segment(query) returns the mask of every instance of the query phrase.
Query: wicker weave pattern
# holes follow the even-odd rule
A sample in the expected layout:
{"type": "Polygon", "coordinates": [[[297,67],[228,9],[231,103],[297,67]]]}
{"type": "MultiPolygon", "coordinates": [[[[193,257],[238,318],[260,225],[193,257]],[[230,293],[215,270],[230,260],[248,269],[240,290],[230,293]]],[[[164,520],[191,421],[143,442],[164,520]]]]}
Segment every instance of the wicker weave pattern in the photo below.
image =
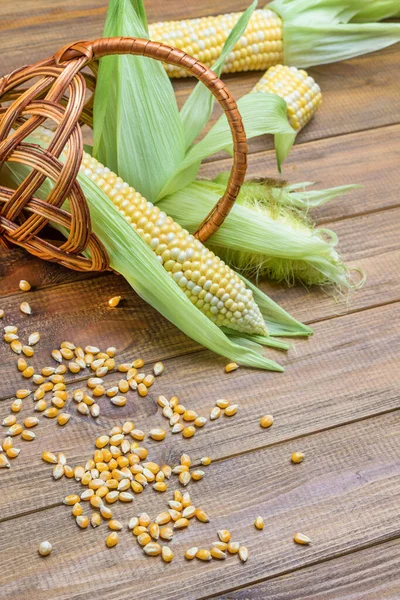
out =
{"type": "Polygon", "coordinates": [[[76,270],[104,270],[108,268],[108,258],[102,244],[91,230],[90,214],[86,200],[77,179],[83,152],[81,124],[92,124],[93,94],[86,100],[87,90],[94,91],[98,59],[109,54],[130,54],[141,55],[185,68],[207,86],[223,107],[232,131],[234,152],[232,172],[225,193],[197,230],[196,235],[202,241],[207,240],[221,225],[236,200],[246,172],[247,142],[240,115],[235,102],[224,84],[211,70],[180,50],[147,40],[132,38],[104,38],[91,42],[79,42],[62,48],[52,57],[30,66],[23,67],[0,79],[0,168],[6,162],[18,162],[30,168],[30,173],[15,191],[0,185],[0,244],[7,247],[13,244],[22,246],[32,253],[44,259],[58,262],[76,270]],[[55,135],[47,150],[23,141],[47,119],[51,119],[56,126],[55,135]],[[69,235],[66,241],[59,246],[43,238],[39,235],[50,220],[68,229],[69,235]],[[44,202],[34,195],[47,177],[53,182],[53,189],[44,202]],[[68,143],[68,153],[64,164],[58,159],[68,143]],[[70,212],[60,208],[68,197],[70,212]],[[81,73],[82,69],[89,65],[93,74],[81,73]],[[82,256],[85,249],[90,256],[82,256]]]}

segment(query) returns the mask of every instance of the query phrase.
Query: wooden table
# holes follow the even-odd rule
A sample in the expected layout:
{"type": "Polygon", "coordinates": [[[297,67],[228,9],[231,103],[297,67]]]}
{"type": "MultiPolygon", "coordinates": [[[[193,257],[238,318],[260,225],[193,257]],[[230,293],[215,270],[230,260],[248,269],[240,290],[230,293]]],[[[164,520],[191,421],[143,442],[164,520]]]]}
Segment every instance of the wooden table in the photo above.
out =
{"type": "MultiPolygon", "coordinates": [[[[113,274],[83,275],[40,261],[19,250],[0,253],[2,307],[7,312],[4,322],[17,324],[22,335],[38,330],[42,338],[32,363],[37,366],[52,363],[48,353],[65,338],[79,344],[116,345],[122,360],[142,355],[148,371],[155,360],[163,360],[166,369],[145,400],[132,395],[128,408],[118,409],[101,400],[103,412],[97,422],[75,414],[64,430],[51,420],[41,419],[35,443],[20,442],[23,451],[10,470],[0,471],[0,598],[10,600],[168,599],[281,600],[398,600],[400,596],[400,476],[399,351],[400,247],[399,243],[400,201],[399,46],[365,57],[309,70],[323,88],[324,105],[311,124],[300,134],[283,171],[289,181],[315,181],[322,187],[358,182],[364,187],[313,212],[318,223],[337,231],[344,260],[365,270],[368,277],[363,290],[336,302],[322,291],[264,283],[262,287],[287,310],[314,328],[315,335],[307,341],[299,341],[287,355],[268,351],[287,367],[284,375],[241,369],[228,376],[224,374],[225,360],[196,345],[140,300],[122,279],[113,274]],[[184,404],[206,416],[217,397],[227,397],[241,406],[236,417],[209,424],[190,441],[168,437],[164,444],[148,443],[152,458],[175,465],[184,450],[196,460],[207,453],[214,459],[203,481],[189,486],[193,501],[210,515],[210,524],[197,523],[176,535],[171,545],[176,559],[170,564],[144,557],[129,531],[122,531],[120,544],[112,550],[105,548],[106,525],[81,532],[61,500],[81,487],[72,480],[52,481],[50,467],[39,459],[42,450],[64,451],[71,465],[84,463],[93,451],[94,438],[129,417],[143,430],[165,423],[155,402],[161,392],[169,397],[176,393],[184,404]],[[224,562],[184,562],[183,553],[188,546],[209,546],[223,527],[248,548],[251,556],[244,566],[234,555],[224,562]],[[37,556],[38,543],[47,538],[53,545],[53,554],[45,560],[37,556]],[[311,547],[296,546],[291,538],[296,530],[312,537],[311,547]],[[259,417],[271,412],[276,420],[270,431],[259,428],[259,417]],[[107,309],[107,299],[120,293],[125,301],[117,310],[107,309]],[[291,452],[301,449],[307,457],[301,465],[290,464],[291,452]],[[17,307],[27,298],[33,309],[32,317],[23,317],[17,307]],[[28,296],[17,290],[22,277],[34,285],[28,296]],[[257,532],[252,524],[257,515],[264,515],[265,531],[257,532]]],[[[2,0],[0,73],[46,56],[70,40],[100,37],[105,14],[105,0],[73,0],[51,3],[47,0],[26,1],[2,0]]],[[[147,2],[149,20],[202,16],[216,11],[214,1],[147,2]]],[[[0,420],[8,414],[12,396],[22,382],[11,351],[1,344],[1,385],[0,420]]],[[[251,143],[250,175],[276,174],[271,142],[264,138],[251,143]]],[[[149,490],[117,514],[124,519],[146,509],[153,517],[166,506],[166,496],[149,490]]],[[[236,98],[251,89],[261,73],[225,77],[236,98]]],[[[228,159],[208,161],[202,173],[211,176],[229,165],[228,159]]],[[[194,82],[181,80],[175,85],[180,105],[194,82]]],[[[219,0],[220,11],[244,8],[243,0],[219,0]]]]}

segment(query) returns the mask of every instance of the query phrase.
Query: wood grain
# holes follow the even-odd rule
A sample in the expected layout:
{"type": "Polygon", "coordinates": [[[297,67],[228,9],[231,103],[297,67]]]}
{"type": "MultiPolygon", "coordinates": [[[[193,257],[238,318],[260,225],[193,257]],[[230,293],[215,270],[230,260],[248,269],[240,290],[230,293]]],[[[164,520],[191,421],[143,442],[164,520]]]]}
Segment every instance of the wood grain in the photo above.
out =
{"type": "MultiPolygon", "coordinates": [[[[159,393],[169,397],[176,394],[184,405],[207,417],[217,398],[227,398],[240,407],[236,416],[210,422],[189,441],[168,433],[165,443],[147,442],[153,457],[163,462],[176,465],[182,452],[188,452],[196,462],[207,452],[215,460],[269,446],[397,408],[400,377],[400,306],[397,302],[386,307],[322,322],[315,326],[315,337],[307,342],[298,342],[288,356],[280,356],[281,362],[288,365],[284,374],[277,374],[241,369],[229,375],[223,375],[224,360],[206,351],[165,361],[166,371],[156,382],[145,400],[130,394],[128,404],[122,409],[112,406],[107,398],[100,399],[102,414],[97,421],[77,415],[71,400],[68,409],[74,417],[63,430],[53,421],[42,419],[37,431],[38,440],[33,443],[20,442],[23,452],[4,476],[7,485],[0,497],[0,515],[7,518],[57,502],[56,487],[46,485],[48,467],[37,463],[42,450],[64,451],[73,466],[85,462],[96,437],[127,419],[133,420],[138,428],[146,432],[156,425],[168,429],[168,425],[156,403],[159,393]],[[275,423],[270,430],[260,429],[259,420],[263,414],[274,414],[275,423]],[[28,476],[32,469],[35,473],[34,481],[28,476]]],[[[0,422],[9,412],[10,401],[0,402],[0,422]]],[[[21,418],[31,414],[31,401],[28,397],[21,418]]],[[[105,378],[105,385],[115,384],[119,377],[111,374],[105,378]]]]}
{"type": "MultiPolygon", "coordinates": [[[[323,189],[342,185],[355,184],[361,185],[361,189],[355,189],[344,196],[339,197],[312,211],[312,217],[319,223],[325,223],[331,226],[334,221],[396,206],[400,203],[397,191],[400,184],[400,175],[397,167],[400,159],[400,126],[385,127],[370,131],[355,133],[294,146],[283,166],[282,178],[293,184],[297,182],[316,182],[315,189],[323,189]],[[383,156],[381,150],[385,148],[383,156]]],[[[275,151],[264,151],[249,156],[248,177],[260,177],[275,176],[275,151]]],[[[232,159],[226,159],[203,164],[199,175],[206,178],[213,178],[221,172],[229,170],[232,159]]]]}
{"type": "MultiPolygon", "coordinates": [[[[400,216],[398,161],[400,156],[398,46],[379,53],[309,70],[323,89],[324,105],[308,127],[300,133],[282,174],[289,181],[316,181],[319,188],[359,182],[364,187],[313,212],[315,219],[339,234],[341,253],[350,265],[366,270],[368,283],[348,301],[339,297],[336,302],[321,291],[261,282],[263,289],[299,319],[314,323],[315,337],[297,343],[289,353],[266,351],[288,367],[283,375],[244,369],[224,375],[225,360],[199,347],[150,308],[116,274],[81,275],[19,252],[0,252],[0,305],[24,336],[36,329],[43,335],[32,364],[47,364],[50,350],[65,337],[83,344],[117,345],[122,360],[142,354],[148,372],[153,361],[162,358],[167,369],[144,400],[130,394],[127,408],[117,409],[101,398],[102,413],[97,422],[74,415],[64,430],[52,421],[41,419],[35,443],[19,442],[23,452],[9,470],[0,469],[1,600],[104,600],[203,600],[399,600],[400,586],[397,566],[400,554],[398,509],[400,497],[398,392],[400,383],[399,250],[397,226],[400,216]],[[80,532],[60,500],[80,486],[71,480],[52,481],[50,466],[40,461],[41,450],[65,451],[71,465],[85,461],[93,450],[93,438],[129,417],[146,431],[156,424],[167,426],[155,402],[159,393],[178,394],[181,402],[207,416],[217,397],[227,397],[241,405],[237,416],[210,423],[190,441],[168,435],[164,443],[146,442],[153,459],[175,464],[184,450],[196,461],[206,453],[214,458],[202,482],[188,486],[194,502],[210,514],[211,524],[192,524],[188,531],[177,534],[171,545],[176,557],[171,565],[144,556],[128,531],[122,531],[120,544],[112,551],[105,548],[106,527],[80,532]],[[182,556],[186,547],[211,544],[219,528],[230,528],[234,538],[248,546],[251,558],[245,566],[232,556],[223,563],[186,563],[182,556]],[[294,546],[291,535],[299,529],[314,540],[309,548],[294,546]],[[36,547],[46,538],[54,544],[53,554],[45,560],[39,558],[36,547]],[[269,431],[258,427],[261,414],[272,413],[276,421],[269,431]],[[110,312],[105,301],[118,293],[124,297],[119,309],[110,312]],[[26,296],[17,290],[21,277],[30,280],[35,289],[26,296]],[[34,314],[27,319],[18,311],[19,302],[29,299],[34,314]],[[290,464],[290,453],[303,449],[307,458],[301,465],[290,464]],[[257,532],[251,524],[259,513],[266,521],[264,532],[257,532]]],[[[30,11],[22,0],[2,0],[0,11],[1,50],[0,74],[45,57],[69,41],[99,37],[104,20],[107,0],[34,1],[30,11]]],[[[189,2],[146,2],[149,21],[199,16],[243,9],[249,4],[240,0],[189,2]]],[[[265,137],[250,142],[249,175],[257,176],[276,175],[272,139],[265,137]]],[[[146,509],[153,516],[163,509],[177,481],[172,478],[167,496],[147,490],[131,505],[114,508],[125,524],[127,517],[146,509]]],[[[1,398],[9,397],[21,383],[11,351],[1,342],[1,398]]],[[[262,73],[244,73],[224,77],[236,98],[251,90],[262,73]]],[[[231,165],[220,153],[202,167],[202,175],[213,176],[231,165]]],[[[174,81],[178,103],[181,107],[194,84],[191,80],[174,81]]],[[[0,422],[9,412],[10,400],[0,401],[0,422]]],[[[31,399],[26,399],[20,418],[31,414],[31,399]]],[[[115,383],[119,377],[110,373],[105,383],[115,383]]],[[[71,389],[86,385],[83,380],[72,383],[71,389]]],[[[211,123],[219,116],[216,107],[211,123]]]]}
{"type": "MultiPolygon", "coordinates": [[[[44,286],[28,293],[17,293],[3,298],[2,307],[6,312],[5,323],[18,325],[20,337],[26,341],[31,331],[39,331],[42,337],[31,363],[38,368],[52,363],[50,356],[51,350],[62,342],[66,336],[79,345],[95,344],[104,349],[111,345],[117,347],[121,362],[139,355],[149,362],[180,355],[200,349],[199,345],[185,335],[137,296],[123,278],[112,274],[103,275],[92,279],[75,280],[74,272],[47,266],[42,266],[34,270],[32,283],[39,283],[42,276],[44,286]],[[19,304],[28,298],[33,312],[28,318],[20,313],[19,304]],[[123,300],[117,309],[109,309],[106,300],[116,295],[122,295],[123,300]],[[49,285],[56,282],[60,281],[59,285],[49,285]],[[66,318],[69,326],[66,333],[66,318]]],[[[345,260],[350,262],[350,266],[363,268],[368,278],[365,286],[359,291],[335,300],[325,292],[317,289],[307,290],[299,285],[289,290],[284,284],[260,282],[260,287],[284,308],[304,322],[313,322],[378,305],[394,302],[400,299],[400,285],[396,270],[400,254],[397,233],[392,224],[400,219],[400,208],[337,222],[334,228],[342,241],[341,246],[345,260]]],[[[16,357],[3,342],[0,346],[0,355],[5,376],[0,393],[0,398],[12,396],[21,384],[21,377],[15,367],[16,357]]],[[[21,262],[21,268],[8,270],[7,259],[0,261],[0,274],[4,265],[3,289],[15,292],[20,278],[31,279],[31,262],[21,262]]],[[[279,352],[278,361],[287,360],[279,352]]],[[[70,379],[81,379],[81,374],[70,379]]],[[[34,259],[33,265],[41,262],[34,259]]],[[[289,353],[289,367],[292,358],[289,353]]]]}
{"type": "MultiPolygon", "coordinates": [[[[371,56],[358,57],[338,64],[318,66],[308,70],[315,77],[323,92],[324,102],[323,106],[313,121],[298,137],[298,143],[315,139],[394,124],[398,121],[398,107],[391,99],[400,96],[400,83],[397,76],[398,52],[396,48],[391,47],[373,55],[375,71],[371,72],[371,56]],[[378,103],[380,110],[373,110],[378,103]]],[[[101,36],[106,10],[106,2],[91,0],[63,0],[54,7],[44,0],[35,1],[35,14],[26,15],[25,2],[2,1],[2,53],[0,57],[0,73],[5,74],[29,62],[34,62],[52,54],[63,45],[75,40],[94,39],[101,36]],[[25,46],[20,44],[17,32],[29,37],[29,55],[27,55],[25,46]]],[[[177,0],[171,0],[167,3],[148,2],[146,6],[149,22],[160,20],[195,17],[244,9],[249,4],[240,0],[220,0],[217,10],[212,0],[200,3],[187,2],[183,5],[177,0]]],[[[260,71],[223,77],[236,99],[250,91],[261,76],[260,71]]],[[[178,106],[181,106],[195,83],[188,79],[173,83],[177,93],[178,106]]],[[[273,147],[271,139],[260,138],[249,145],[251,153],[273,147]]],[[[221,112],[216,106],[208,129],[221,112]]]]}
{"type": "Polygon", "coordinates": [[[400,596],[400,578],[398,568],[400,557],[400,539],[372,546],[364,550],[342,556],[330,561],[274,578],[269,579],[264,583],[246,588],[242,590],[225,593],[221,596],[214,596],[215,600],[294,600],[350,600],[397,600],[400,596]]]}
{"type": "MultiPolygon", "coordinates": [[[[176,556],[175,561],[168,565],[144,556],[128,531],[122,531],[120,545],[110,551],[103,544],[108,531],[103,523],[97,530],[79,531],[67,507],[57,507],[0,525],[3,567],[0,578],[2,597],[22,600],[28,594],[34,600],[89,599],[99,591],[110,600],[138,599],[193,600],[209,597],[230,589],[294,570],[400,534],[398,507],[400,499],[400,457],[398,441],[400,416],[396,413],[350,425],[232,459],[210,466],[203,482],[191,487],[192,501],[207,511],[212,521],[208,524],[193,523],[189,529],[176,535],[171,545],[176,556]],[[243,566],[235,555],[224,562],[200,563],[196,561],[184,564],[183,551],[193,545],[207,546],[216,538],[216,530],[228,528],[234,538],[249,547],[249,562],[243,566]],[[38,543],[47,538],[54,544],[53,554],[44,562],[37,554],[38,543]],[[313,543],[310,547],[296,547],[291,537],[297,529],[312,537],[313,543]],[[301,447],[308,458],[300,465],[290,464],[290,453],[301,447]],[[258,514],[264,515],[266,526],[263,532],[257,532],[252,523],[258,514]]],[[[115,514],[123,520],[146,507],[153,517],[166,503],[166,498],[151,492],[151,502],[144,493],[133,506],[115,507],[115,514]]],[[[47,484],[58,488],[60,496],[79,487],[72,482],[52,483],[47,484]]]]}

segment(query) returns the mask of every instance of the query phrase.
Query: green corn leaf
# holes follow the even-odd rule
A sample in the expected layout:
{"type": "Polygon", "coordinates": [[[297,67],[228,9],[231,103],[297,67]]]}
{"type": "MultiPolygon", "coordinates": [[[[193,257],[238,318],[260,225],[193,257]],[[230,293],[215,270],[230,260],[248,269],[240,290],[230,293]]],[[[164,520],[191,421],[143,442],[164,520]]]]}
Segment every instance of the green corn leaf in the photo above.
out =
{"type": "MultiPolygon", "coordinates": [[[[134,187],[140,190],[149,201],[154,200],[182,162],[184,158],[185,147],[183,129],[172,85],[160,61],[139,56],[113,55],[101,59],[94,103],[94,156],[134,187]]],[[[141,0],[110,0],[104,32],[105,37],[120,36],[147,37],[144,8],[141,0]]]]}
{"type": "MultiPolygon", "coordinates": [[[[232,339],[227,335],[191,303],[182,290],[162,267],[149,247],[121,215],[118,210],[97,185],[80,172],[78,179],[89,205],[93,230],[104,245],[110,260],[110,267],[125,277],[138,294],[192,339],[213,351],[243,365],[276,371],[283,371],[282,367],[274,361],[268,359],[260,354],[259,342],[263,337],[259,336],[254,340],[249,337],[236,332],[232,335],[232,339]]],[[[1,183],[11,187],[19,185],[29,171],[24,165],[13,163],[5,163],[1,175],[1,183]]],[[[277,310],[275,320],[269,321],[273,330],[281,331],[285,320],[277,310]]],[[[52,187],[52,183],[47,179],[38,192],[38,197],[46,198],[52,187]]],[[[293,319],[297,326],[293,328],[293,335],[308,335],[310,330],[293,319]]],[[[262,300],[262,313],[267,305],[270,319],[272,317],[268,301],[260,291],[259,296],[262,300]]],[[[271,341],[268,345],[285,348],[285,343],[271,341]]],[[[54,226],[65,234],[59,226],[54,226]]],[[[64,208],[69,209],[66,202],[64,208]]],[[[267,343],[271,339],[266,337],[267,343]]]]}
{"type": "MultiPolygon", "coordinates": [[[[185,139],[185,145],[187,149],[201,132],[208,121],[211,115],[214,103],[214,96],[203,83],[199,81],[181,109],[180,113],[184,129],[185,139]]],[[[255,0],[242,14],[229,35],[216,62],[212,65],[211,69],[215,72],[217,76],[221,75],[222,69],[226,59],[243,34],[253,13],[257,6],[257,0],[255,0]]]]}
{"type": "Polygon", "coordinates": [[[344,60],[378,50],[400,41],[400,23],[378,23],[373,21],[393,16],[399,16],[400,10],[396,0],[374,0],[368,3],[364,0],[277,0],[273,0],[267,7],[276,12],[283,19],[284,57],[284,64],[305,68],[312,66],[344,60]]]}
{"type": "MultiPolygon", "coordinates": [[[[315,229],[304,217],[304,197],[299,212],[291,210],[296,202],[286,198],[293,194],[289,192],[282,193],[281,186],[274,189],[263,204],[263,185],[250,183],[250,192],[246,183],[234,206],[223,224],[207,243],[227,263],[245,273],[265,274],[272,278],[292,283],[295,278],[307,284],[333,284],[347,288],[351,287],[347,270],[334,246],[336,241],[334,233],[315,229]],[[258,186],[257,193],[261,200],[255,200],[255,194],[251,186],[258,186]]],[[[208,181],[197,181],[161,200],[158,206],[192,233],[204,217],[212,208],[223,192],[225,186],[208,181]]],[[[334,190],[325,190],[327,196],[333,197],[337,195],[334,190]]],[[[319,194],[324,197],[324,190],[319,194]]]]}
{"type": "MultiPolygon", "coordinates": [[[[257,92],[246,95],[239,99],[238,105],[242,118],[247,137],[251,138],[266,134],[274,134],[277,161],[279,169],[289,152],[294,142],[296,134],[287,119],[287,103],[277,95],[261,92],[257,92]]],[[[211,155],[223,150],[232,150],[232,136],[226,116],[222,115],[202,140],[190,148],[182,164],[175,174],[163,189],[159,196],[158,200],[188,185],[194,178],[200,167],[201,161],[211,155]]]]}
{"type": "MultiPolygon", "coordinates": [[[[269,199],[276,205],[283,205],[288,208],[303,210],[306,214],[309,210],[323,205],[334,198],[363,187],[357,184],[351,184],[320,190],[311,190],[307,188],[315,184],[315,182],[305,182],[293,184],[279,185],[273,186],[273,180],[267,181],[269,199]]],[[[245,194],[250,195],[257,196],[262,188],[262,180],[252,180],[250,179],[245,181],[242,187],[242,192],[237,201],[240,205],[245,194]]],[[[222,172],[212,181],[225,187],[227,186],[230,174],[229,172],[222,172]]],[[[215,191],[215,187],[211,184],[211,190],[215,191]]],[[[223,190],[221,187],[221,194],[223,190]]]]}

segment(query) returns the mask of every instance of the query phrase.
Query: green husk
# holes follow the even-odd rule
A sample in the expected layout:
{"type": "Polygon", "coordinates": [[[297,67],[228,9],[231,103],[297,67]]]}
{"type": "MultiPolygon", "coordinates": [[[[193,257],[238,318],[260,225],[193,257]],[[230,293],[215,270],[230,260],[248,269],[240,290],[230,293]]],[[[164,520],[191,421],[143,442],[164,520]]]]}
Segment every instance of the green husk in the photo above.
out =
{"type": "Polygon", "coordinates": [[[400,41],[400,23],[381,23],[371,22],[393,16],[399,16],[400,11],[394,0],[375,0],[367,4],[365,0],[274,0],[266,6],[277,13],[283,19],[283,51],[285,64],[305,68],[311,66],[343,60],[378,50],[400,41]]]}
{"type": "MultiPolygon", "coordinates": [[[[265,134],[274,134],[276,155],[279,168],[289,152],[297,135],[290,125],[287,118],[287,106],[285,101],[277,95],[258,92],[243,96],[237,103],[242,117],[246,134],[249,139],[265,134]]],[[[184,161],[173,177],[166,183],[159,196],[158,201],[167,195],[171,194],[188,185],[195,179],[202,161],[209,156],[223,150],[232,151],[232,137],[226,116],[222,115],[205,136],[187,151],[184,161]]]]}
{"type": "MultiPolygon", "coordinates": [[[[262,344],[286,349],[288,345],[268,337],[257,336],[253,341],[252,336],[241,336],[239,332],[225,333],[192,304],[178,285],[169,276],[157,260],[154,253],[121,215],[117,209],[99,187],[80,172],[78,179],[89,205],[93,231],[103,243],[110,259],[111,268],[123,275],[140,296],[191,338],[213,351],[243,365],[277,371],[283,371],[282,367],[274,361],[268,359],[261,355],[262,344]]],[[[293,336],[312,334],[312,329],[298,322],[266,296],[257,290],[257,295],[266,324],[276,335],[287,335],[289,330],[293,336]]],[[[1,174],[1,184],[14,188],[29,174],[29,169],[22,165],[10,162],[4,165],[1,174]]],[[[38,197],[46,198],[54,185],[47,179],[37,193],[38,197]]],[[[58,229],[67,235],[63,228],[53,225],[58,229]]],[[[33,137],[30,141],[37,144],[38,140],[33,137]]],[[[68,202],[64,206],[68,211],[68,202]]]]}
{"type": "MultiPolygon", "coordinates": [[[[138,190],[149,200],[154,202],[188,184],[195,179],[203,159],[221,150],[231,151],[232,137],[225,115],[198,144],[191,145],[194,139],[200,134],[212,111],[214,97],[202,83],[198,82],[179,114],[177,109],[173,87],[161,63],[147,58],[121,55],[101,58],[94,104],[94,138],[93,155],[138,190]]],[[[284,100],[272,94],[249,94],[239,101],[246,133],[249,138],[270,133],[274,134],[279,170],[294,141],[296,133],[289,124],[287,116],[287,106],[284,100]]],[[[143,0],[110,0],[104,32],[104,37],[119,36],[147,37],[143,0]]],[[[244,31],[257,4],[257,0],[244,12],[227,39],[221,55],[213,66],[217,74],[221,71],[225,59],[244,31]]]]}
{"type": "MultiPolygon", "coordinates": [[[[181,109],[180,113],[184,130],[185,140],[187,149],[201,132],[208,121],[211,115],[214,104],[214,96],[203,83],[198,82],[181,109]]],[[[221,75],[222,69],[226,59],[244,32],[253,13],[257,6],[257,0],[254,1],[241,16],[229,35],[216,62],[211,67],[217,76],[221,75]]]]}
{"type": "MultiPolygon", "coordinates": [[[[156,199],[167,180],[172,176],[184,159],[185,143],[183,128],[172,85],[163,67],[161,62],[140,56],[120,55],[113,55],[101,59],[94,103],[94,142],[93,153],[96,158],[141,192],[150,201],[156,199]]],[[[120,36],[147,37],[144,8],[141,0],[110,0],[104,32],[105,37],[120,36]]]]}
{"type": "MultiPolygon", "coordinates": [[[[333,197],[351,190],[352,186],[316,191],[314,196],[308,190],[294,191],[295,187],[266,180],[245,183],[233,208],[223,224],[208,242],[209,246],[225,261],[240,272],[251,276],[266,275],[270,278],[292,284],[297,280],[307,285],[333,285],[343,288],[353,287],[348,270],[335,248],[337,237],[331,230],[317,229],[307,215],[308,208],[323,203],[333,197]]],[[[190,231],[194,231],[201,219],[213,206],[225,189],[226,174],[215,181],[198,180],[159,202],[159,207],[190,231]]],[[[302,183],[297,187],[302,190],[302,183]]]]}

